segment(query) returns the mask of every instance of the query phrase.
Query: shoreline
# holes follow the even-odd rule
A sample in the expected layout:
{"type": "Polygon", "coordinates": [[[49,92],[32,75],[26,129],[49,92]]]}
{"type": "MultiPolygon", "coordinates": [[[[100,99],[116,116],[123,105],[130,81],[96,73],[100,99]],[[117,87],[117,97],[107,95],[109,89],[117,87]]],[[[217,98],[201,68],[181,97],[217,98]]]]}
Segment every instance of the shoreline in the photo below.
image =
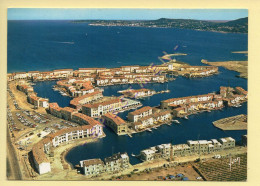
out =
{"type": "MultiPolygon", "coordinates": [[[[156,28],[171,29],[189,30],[195,31],[210,32],[220,33],[227,34],[248,34],[248,32],[244,33],[246,32],[231,32],[210,30],[193,29],[184,28],[170,27],[158,27],[160,26],[156,27],[142,26],[135,26],[119,25],[121,26],[117,25],[93,25],[87,24],[90,26],[99,27],[97,26],[104,27],[128,27],[139,28],[137,27],[144,28],[156,28]]],[[[85,23],[87,23],[86,21],[85,23]]],[[[78,24],[77,22],[76,24],[78,24]]],[[[80,24],[82,24],[81,22],[80,24]]]]}
{"type": "MultiPolygon", "coordinates": [[[[94,139],[90,139],[84,140],[82,138],[82,141],[78,141],[77,145],[75,140],[75,143],[65,144],[64,147],[65,148],[60,154],[61,157],[62,155],[62,158],[64,161],[65,162],[69,165],[70,169],[71,170],[75,170],[75,168],[71,163],[67,161],[65,157],[67,156],[68,152],[77,147],[77,146],[84,145],[87,143],[92,143],[97,142],[99,138],[94,138],[96,139],[92,138],[94,139]],[[68,147],[65,146],[68,145],[68,147]]],[[[102,138],[106,136],[104,134],[104,136],[102,138]]]]}
{"type": "Polygon", "coordinates": [[[213,123],[214,126],[224,131],[233,130],[247,130],[247,116],[243,114],[239,115],[238,115],[230,117],[223,118],[215,121],[213,123]]]}
{"type": "Polygon", "coordinates": [[[208,64],[206,65],[221,67],[219,66],[223,67],[228,70],[235,71],[239,73],[238,77],[246,79],[248,79],[248,61],[223,61],[213,62],[209,62],[206,60],[202,59],[201,62],[204,64],[208,64]]]}

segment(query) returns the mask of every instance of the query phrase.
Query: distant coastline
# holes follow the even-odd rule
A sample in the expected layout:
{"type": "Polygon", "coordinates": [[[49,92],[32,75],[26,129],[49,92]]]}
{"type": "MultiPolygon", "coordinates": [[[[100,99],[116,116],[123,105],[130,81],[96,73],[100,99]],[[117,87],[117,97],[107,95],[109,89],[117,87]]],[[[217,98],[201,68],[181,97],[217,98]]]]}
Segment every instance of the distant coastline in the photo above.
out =
{"type": "Polygon", "coordinates": [[[75,20],[71,22],[73,23],[87,23],[91,26],[116,26],[137,27],[162,28],[169,28],[188,29],[202,31],[208,31],[226,33],[248,33],[248,17],[225,22],[204,21],[200,20],[184,19],[172,19],[162,18],[155,20],[75,20]]]}

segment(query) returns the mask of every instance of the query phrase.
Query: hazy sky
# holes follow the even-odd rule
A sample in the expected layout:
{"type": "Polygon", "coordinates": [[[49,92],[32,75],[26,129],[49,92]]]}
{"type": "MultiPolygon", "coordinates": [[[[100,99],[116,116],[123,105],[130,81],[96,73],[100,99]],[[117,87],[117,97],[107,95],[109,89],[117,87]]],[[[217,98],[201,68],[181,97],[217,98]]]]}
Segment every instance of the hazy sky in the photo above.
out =
{"type": "Polygon", "coordinates": [[[97,19],[128,20],[136,20],[141,19],[145,20],[163,18],[177,18],[188,19],[211,20],[232,20],[249,16],[248,15],[248,9],[60,9],[52,8],[54,9],[46,8],[9,8],[8,11],[8,20],[66,20],[89,19],[97,19]]]}

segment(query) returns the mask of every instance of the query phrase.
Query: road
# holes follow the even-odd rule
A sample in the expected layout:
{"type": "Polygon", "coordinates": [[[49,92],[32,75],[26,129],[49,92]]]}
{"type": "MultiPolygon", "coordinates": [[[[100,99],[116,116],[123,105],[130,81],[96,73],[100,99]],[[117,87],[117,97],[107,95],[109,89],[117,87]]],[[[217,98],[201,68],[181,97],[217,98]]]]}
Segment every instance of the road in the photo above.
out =
{"type": "Polygon", "coordinates": [[[7,130],[7,179],[10,180],[22,180],[22,176],[18,161],[14,147],[12,145],[10,135],[8,129],[7,130]]]}

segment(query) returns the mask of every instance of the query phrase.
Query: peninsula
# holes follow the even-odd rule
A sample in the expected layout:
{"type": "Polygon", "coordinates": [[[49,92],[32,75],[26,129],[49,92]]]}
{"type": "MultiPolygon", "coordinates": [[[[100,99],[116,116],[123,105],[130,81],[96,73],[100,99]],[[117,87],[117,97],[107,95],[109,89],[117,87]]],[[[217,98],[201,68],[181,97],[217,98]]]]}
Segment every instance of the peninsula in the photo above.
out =
{"type": "Polygon", "coordinates": [[[229,70],[235,71],[240,73],[239,77],[247,79],[248,77],[248,61],[231,61],[215,62],[209,62],[206,60],[201,60],[202,63],[213,66],[219,66],[217,67],[221,66],[229,70]]]}
{"type": "Polygon", "coordinates": [[[214,126],[221,129],[222,130],[247,130],[247,116],[243,114],[235,116],[226,118],[224,118],[213,122],[213,124],[214,126]]]}

